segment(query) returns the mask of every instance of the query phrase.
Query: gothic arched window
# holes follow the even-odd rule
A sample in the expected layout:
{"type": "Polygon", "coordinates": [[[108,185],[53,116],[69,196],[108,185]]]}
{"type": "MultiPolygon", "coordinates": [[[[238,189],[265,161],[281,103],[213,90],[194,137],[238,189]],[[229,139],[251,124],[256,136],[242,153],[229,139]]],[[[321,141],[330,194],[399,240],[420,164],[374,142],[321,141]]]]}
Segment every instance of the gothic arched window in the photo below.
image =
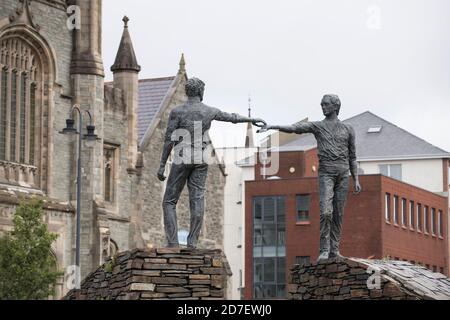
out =
{"type": "Polygon", "coordinates": [[[40,54],[40,50],[32,42],[21,36],[11,36],[0,39],[0,166],[0,181],[32,188],[43,188],[41,177],[44,165],[42,157],[37,155],[41,152],[46,143],[47,136],[42,129],[46,127],[43,119],[44,110],[43,103],[48,96],[46,90],[45,63],[40,54]]]}

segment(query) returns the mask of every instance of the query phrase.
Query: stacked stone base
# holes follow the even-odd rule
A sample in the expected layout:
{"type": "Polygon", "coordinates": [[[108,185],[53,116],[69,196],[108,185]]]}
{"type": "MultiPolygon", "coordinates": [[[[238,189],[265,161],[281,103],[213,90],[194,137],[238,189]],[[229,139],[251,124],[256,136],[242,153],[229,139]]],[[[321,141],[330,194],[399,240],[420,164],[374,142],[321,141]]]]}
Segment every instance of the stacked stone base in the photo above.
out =
{"type": "Polygon", "coordinates": [[[294,300],[417,300],[450,300],[450,279],[441,274],[432,272],[423,267],[413,265],[407,262],[395,261],[381,261],[346,258],[344,259],[331,259],[318,263],[294,266],[291,272],[291,280],[288,286],[288,298],[294,300]]]}
{"type": "Polygon", "coordinates": [[[148,250],[135,250],[122,253],[111,259],[90,275],[82,282],[81,289],[70,291],[64,299],[69,300],[162,300],[171,299],[194,300],[205,300],[209,299],[218,300],[227,298],[226,294],[228,278],[231,274],[228,263],[221,250],[207,250],[172,248],[164,248],[148,250]]]}

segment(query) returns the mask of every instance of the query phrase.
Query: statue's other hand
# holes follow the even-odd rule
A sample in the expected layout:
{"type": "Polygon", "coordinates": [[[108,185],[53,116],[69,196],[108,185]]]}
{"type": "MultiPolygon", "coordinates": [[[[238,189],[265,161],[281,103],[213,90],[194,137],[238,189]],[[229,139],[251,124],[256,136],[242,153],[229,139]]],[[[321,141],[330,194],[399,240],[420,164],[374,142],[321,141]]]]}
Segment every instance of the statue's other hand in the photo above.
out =
{"type": "Polygon", "coordinates": [[[252,124],[256,126],[261,128],[267,126],[266,120],[265,122],[263,119],[256,118],[252,120],[252,124]]]}
{"type": "Polygon", "coordinates": [[[262,128],[258,130],[257,133],[264,133],[270,130],[270,126],[266,125],[262,127],[260,127],[262,128]]]}
{"type": "Polygon", "coordinates": [[[356,180],[355,185],[355,189],[354,193],[355,195],[359,195],[362,191],[362,188],[358,180],[357,182],[356,180]]]}
{"type": "Polygon", "coordinates": [[[165,168],[163,167],[159,169],[157,175],[158,179],[163,182],[164,180],[165,182],[166,178],[164,174],[165,170],[165,168]]]}

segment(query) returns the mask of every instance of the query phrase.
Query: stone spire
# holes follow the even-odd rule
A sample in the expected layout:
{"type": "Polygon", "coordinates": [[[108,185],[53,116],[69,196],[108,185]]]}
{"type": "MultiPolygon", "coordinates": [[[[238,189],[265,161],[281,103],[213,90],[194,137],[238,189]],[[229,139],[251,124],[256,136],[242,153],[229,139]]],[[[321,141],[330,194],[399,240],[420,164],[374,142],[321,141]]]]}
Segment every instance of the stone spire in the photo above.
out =
{"type": "MultiPolygon", "coordinates": [[[[254,140],[254,136],[252,123],[248,123],[247,126],[246,137],[245,144],[245,148],[253,148],[255,147],[254,140]]],[[[251,103],[252,101],[250,96],[249,94],[248,105],[248,115],[250,119],[251,117],[251,103]]]]}
{"type": "Polygon", "coordinates": [[[185,69],[186,64],[185,62],[184,53],[182,53],[181,58],[179,64],[179,68],[178,72],[179,74],[186,73],[186,67],[185,69]]]}
{"type": "Polygon", "coordinates": [[[126,15],[123,19],[124,25],[124,29],[117,55],[115,61],[115,62],[111,68],[111,70],[113,73],[121,71],[131,71],[140,72],[141,68],[137,61],[130,35],[128,29],[128,25],[129,19],[126,15]]]}

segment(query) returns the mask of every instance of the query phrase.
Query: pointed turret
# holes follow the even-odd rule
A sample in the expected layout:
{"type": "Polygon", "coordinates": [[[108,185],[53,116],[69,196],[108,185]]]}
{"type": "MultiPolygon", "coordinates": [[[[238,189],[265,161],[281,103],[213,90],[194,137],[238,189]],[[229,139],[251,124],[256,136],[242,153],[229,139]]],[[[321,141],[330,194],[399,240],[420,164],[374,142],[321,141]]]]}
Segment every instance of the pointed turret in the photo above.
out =
{"type": "Polygon", "coordinates": [[[179,64],[179,68],[178,72],[179,74],[186,73],[186,67],[185,69],[186,64],[185,62],[184,53],[183,53],[180,60],[179,64]]]}
{"type": "Polygon", "coordinates": [[[119,48],[116,57],[115,62],[111,68],[111,70],[113,73],[121,71],[131,71],[140,72],[141,68],[137,61],[135,53],[128,28],[129,19],[126,15],[123,19],[124,24],[124,28],[119,48]]]}
{"type": "Polygon", "coordinates": [[[128,127],[128,172],[132,173],[136,172],[138,148],[137,118],[138,106],[138,75],[141,69],[137,61],[133,47],[128,27],[129,18],[125,16],[123,19],[124,25],[124,29],[120,44],[114,65],[111,67],[114,77],[113,83],[114,87],[121,90],[125,99],[127,109],[128,127]]]}
{"type": "MultiPolygon", "coordinates": [[[[247,126],[246,136],[245,143],[245,148],[253,148],[255,147],[254,138],[253,127],[251,123],[248,123],[247,126]]],[[[249,105],[248,112],[248,117],[251,118],[251,98],[249,95],[249,99],[248,101],[249,105]]]]}

